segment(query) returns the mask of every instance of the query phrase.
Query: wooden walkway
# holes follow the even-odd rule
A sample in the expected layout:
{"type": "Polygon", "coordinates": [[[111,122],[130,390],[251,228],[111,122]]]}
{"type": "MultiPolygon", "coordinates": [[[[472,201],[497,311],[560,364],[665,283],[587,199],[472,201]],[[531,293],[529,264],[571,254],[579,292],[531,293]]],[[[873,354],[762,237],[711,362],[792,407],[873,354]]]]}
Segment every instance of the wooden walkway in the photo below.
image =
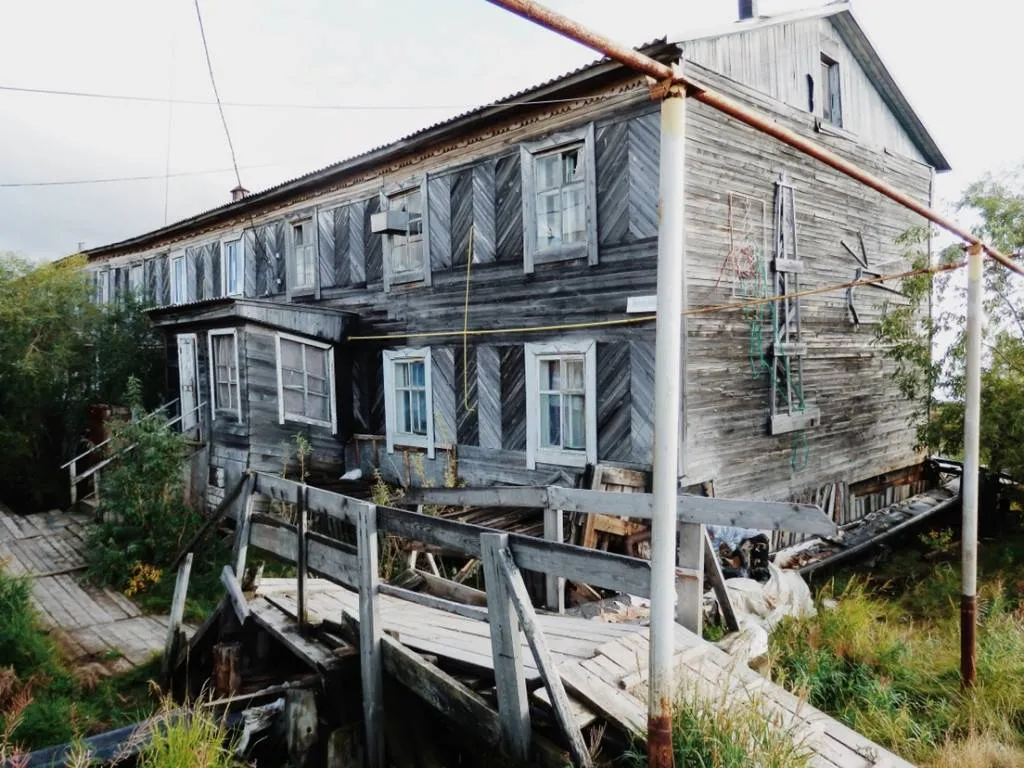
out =
{"type": "MultiPolygon", "coordinates": [[[[676,629],[677,666],[681,690],[715,707],[727,699],[732,703],[752,702],[812,753],[811,764],[817,768],[860,768],[911,765],[821,712],[677,624],[676,629]]],[[[564,684],[572,699],[574,716],[581,727],[601,718],[628,732],[644,733],[647,720],[646,694],[648,653],[648,627],[542,613],[537,617],[564,684]]],[[[419,604],[391,595],[379,595],[381,630],[411,650],[470,668],[495,672],[486,609],[475,609],[475,617],[460,615],[419,604]]],[[[249,606],[254,618],[281,637],[294,636],[298,597],[296,579],[264,579],[249,606]]],[[[310,623],[337,622],[342,614],[359,615],[359,593],[321,578],[306,581],[306,609],[310,623]]],[[[540,674],[526,641],[522,639],[524,673],[535,700],[547,701],[540,674]]],[[[312,663],[332,658],[330,649],[324,646],[322,650],[303,651],[312,663]]]]}
{"type": "Polygon", "coordinates": [[[78,665],[95,663],[108,673],[123,672],[148,662],[154,654],[164,649],[167,631],[167,617],[144,616],[135,604],[118,592],[81,583],[80,577],[85,568],[84,553],[86,516],[66,513],[42,513],[24,516],[16,515],[0,504],[0,566],[12,575],[33,578],[32,599],[41,621],[61,646],[69,660],[78,665]]]}

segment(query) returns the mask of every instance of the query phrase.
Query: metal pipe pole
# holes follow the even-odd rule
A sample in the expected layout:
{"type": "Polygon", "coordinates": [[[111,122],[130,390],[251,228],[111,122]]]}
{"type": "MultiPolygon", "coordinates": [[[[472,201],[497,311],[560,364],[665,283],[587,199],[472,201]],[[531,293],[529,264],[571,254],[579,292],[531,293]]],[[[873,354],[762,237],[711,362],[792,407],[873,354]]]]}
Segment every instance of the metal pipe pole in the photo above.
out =
{"type": "Polygon", "coordinates": [[[685,207],[685,132],[686,100],[684,88],[675,87],[661,104],[659,215],[657,286],[653,476],[653,511],[651,535],[651,581],[648,743],[648,765],[654,768],[671,768],[673,764],[672,731],[672,712],[675,695],[673,661],[675,646],[675,547],[678,488],[678,464],[684,385],[681,367],[685,334],[685,207]]]}
{"type": "Polygon", "coordinates": [[[980,446],[981,342],[983,318],[983,264],[981,246],[973,245],[968,250],[968,275],[965,414],[964,419],[964,459],[961,482],[962,524],[961,668],[962,684],[970,688],[975,683],[976,667],[977,546],[980,446]]]}
{"type": "Polygon", "coordinates": [[[761,132],[771,136],[876,191],[954,235],[966,243],[980,245],[989,256],[1011,270],[1024,275],[1024,268],[997,249],[984,243],[969,231],[906,194],[819,144],[723,95],[690,80],[669,66],[627,46],[620,44],[532,0],[487,0],[492,3],[565,37],[592,49],[658,81],[670,80],[686,87],[689,96],[761,132]]]}

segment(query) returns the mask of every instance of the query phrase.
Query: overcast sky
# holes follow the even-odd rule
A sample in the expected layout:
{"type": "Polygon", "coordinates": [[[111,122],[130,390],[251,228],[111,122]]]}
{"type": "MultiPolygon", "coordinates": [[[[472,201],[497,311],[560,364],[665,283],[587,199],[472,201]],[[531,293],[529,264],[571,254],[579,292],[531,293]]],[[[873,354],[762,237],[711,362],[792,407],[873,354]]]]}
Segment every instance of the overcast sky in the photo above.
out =
{"type": "MultiPolygon", "coordinates": [[[[254,192],[380,144],[464,110],[550,78],[596,58],[590,52],[479,0],[200,0],[221,97],[227,102],[345,105],[345,110],[227,107],[226,112],[245,186],[254,192]]],[[[0,91],[0,250],[14,250],[39,260],[73,253],[80,241],[92,247],[161,226],[165,221],[165,167],[174,175],[167,184],[166,213],[169,222],[226,202],[234,181],[228,148],[215,106],[133,102],[0,91]],[[9,188],[3,184],[123,177],[157,176],[147,181],[9,188]]],[[[1015,97],[1020,13],[1004,0],[939,5],[931,0],[855,0],[854,13],[954,167],[938,179],[939,202],[955,200],[962,186],[984,173],[1014,166],[1024,159],[1018,136],[1022,106],[1015,97]]],[[[212,94],[192,0],[38,0],[28,3],[0,0],[0,85],[208,101],[212,94]]],[[[734,20],[736,0],[549,0],[550,5],[631,45],[734,20]]],[[[762,14],[814,5],[805,0],[761,0],[762,14]]]]}

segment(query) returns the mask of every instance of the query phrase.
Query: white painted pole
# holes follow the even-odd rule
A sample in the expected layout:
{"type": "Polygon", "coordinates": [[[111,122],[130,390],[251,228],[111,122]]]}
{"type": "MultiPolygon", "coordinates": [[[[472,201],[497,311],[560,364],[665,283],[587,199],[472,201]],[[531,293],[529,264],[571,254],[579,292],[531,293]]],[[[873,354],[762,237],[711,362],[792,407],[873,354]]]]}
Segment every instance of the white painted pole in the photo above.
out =
{"type": "Polygon", "coordinates": [[[976,615],[977,593],[977,546],[980,445],[981,341],[984,315],[983,302],[983,253],[981,245],[972,245],[968,250],[968,276],[965,409],[964,428],[964,460],[961,481],[962,525],[961,549],[962,559],[961,634],[961,666],[962,682],[965,687],[973,686],[975,677],[976,615]]]}
{"type": "Polygon", "coordinates": [[[673,673],[675,602],[676,515],[678,487],[678,465],[683,384],[681,367],[685,334],[683,311],[685,296],[685,246],[684,207],[686,98],[684,89],[674,89],[661,105],[659,230],[657,280],[654,453],[653,458],[653,509],[651,549],[650,684],[649,694],[648,763],[652,768],[664,768],[673,766],[671,730],[673,700],[675,696],[673,673]]]}

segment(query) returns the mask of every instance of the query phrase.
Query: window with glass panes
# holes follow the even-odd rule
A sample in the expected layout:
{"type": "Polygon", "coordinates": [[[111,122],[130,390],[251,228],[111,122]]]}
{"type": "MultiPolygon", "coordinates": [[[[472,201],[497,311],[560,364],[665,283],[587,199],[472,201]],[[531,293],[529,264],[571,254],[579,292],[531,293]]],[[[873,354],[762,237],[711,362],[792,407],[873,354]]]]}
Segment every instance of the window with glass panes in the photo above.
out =
{"type": "Polygon", "coordinates": [[[315,241],[313,230],[313,225],[311,221],[304,221],[292,225],[293,266],[293,289],[313,288],[315,284],[315,274],[316,264],[315,241]]]}
{"type": "Polygon", "coordinates": [[[393,276],[400,277],[404,274],[422,271],[424,263],[423,230],[422,199],[421,190],[417,188],[407,193],[389,199],[389,209],[408,213],[407,234],[391,234],[390,253],[390,267],[393,276]]]}
{"type": "Polygon", "coordinates": [[[227,296],[238,295],[243,292],[244,269],[242,251],[242,240],[238,240],[224,242],[222,258],[224,266],[222,280],[223,294],[227,296]]]}
{"type": "Polygon", "coordinates": [[[583,356],[566,356],[562,357],[542,357],[538,359],[538,371],[540,379],[538,389],[540,413],[539,447],[549,449],[585,451],[586,446],[585,401],[586,396],[585,373],[585,361],[583,356]]]}
{"type": "Polygon", "coordinates": [[[425,361],[421,359],[405,359],[393,361],[393,384],[396,413],[396,432],[402,435],[426,436],[428,432],[427,408],[428,404],[425,368],[425,361]]]}
{"type": "Polygon", "coordinates": [[[220,333],[211,332],[210,338],[213,378],[213,400],[215,412],[228,412],[237,413],[239,405],[239,381],[236,339],[234,332],[220,333]]]}
{"type": "Polygon", "coordinates": [[[187,294],[186,289],[186,268],[184,255],[171,259],[171,304],[178,304],[185,303],[187,294]]]}
{"type": "Polygon", "coordinates": [[[329,350],[284,337],[279,337],[279,350],[281,413],[283,418],[328,426],[332,423],[330,400],[330,388],[329,350]]]}
{"type": "Polygon", "coordinates": [[[144,288],[144,272],[143,265],[139,264],[130,266],[129,273],[128,286],[131,293],[137,297],[142,297],[144,288]]]}
{"type": "Polygon", "coordinates": [[[576,243],[585,242],[587,238],[586,215],[585,163],[583,157],[583,144],[534,157],[537,233],[537,249],[542,251],[576,243]]]}

